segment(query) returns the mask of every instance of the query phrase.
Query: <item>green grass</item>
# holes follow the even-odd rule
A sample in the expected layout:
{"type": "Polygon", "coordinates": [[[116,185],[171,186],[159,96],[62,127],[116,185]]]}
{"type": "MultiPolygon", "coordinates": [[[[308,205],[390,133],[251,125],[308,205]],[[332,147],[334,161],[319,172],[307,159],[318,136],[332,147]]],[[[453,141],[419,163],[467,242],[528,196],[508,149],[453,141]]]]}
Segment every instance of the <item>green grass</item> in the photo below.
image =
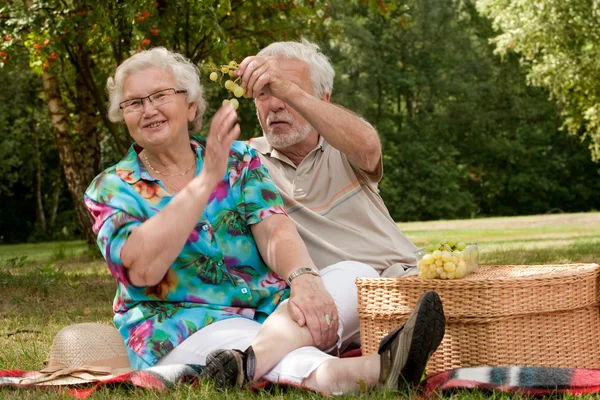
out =
{"type": "MultiPolygon", "coordinates": [[[[56,332],[70,324],[84,322],[110,322],[112,318],[111,304],[116,286],[102,259],[95,258],[82,241],[15,245],[0,245],[0,369],[40,370],[56,332]]],[[[472,220],[402,223],[398,226],[416,245],[422,245],[435,238],[453,237],[480,243],[480,263],[485,264],[535,264],[546,263],[599,262],[598,249],[600,245],[600,213],[588,213],[506,218],[495,218],[472,220]]],[[[103,388],[92,395],[92,399],[185,399],[202,398],[301,399],[324,398],[319,395],[296,390],[250,391],[223,391],[191,384],[185,384],[164,393],[126,387],[103,388]]],[[[71,399],[67,393],[54,390],[20,390],[0,387],[0,399],[71,399]]],[[[488,398],[497,399],[520,398],[499,393],[461,391],[443,394],[443,398],[455,398],[471,400],[488,398]]],[[[398,398],[394,393],[374,392],[359,396],[371,399],[387,399],[398,398]]],[[[556,396],[569,400],[575,396],[556,396]]],[[[587,400],[600,396],[585,396],[587,400]]]]}

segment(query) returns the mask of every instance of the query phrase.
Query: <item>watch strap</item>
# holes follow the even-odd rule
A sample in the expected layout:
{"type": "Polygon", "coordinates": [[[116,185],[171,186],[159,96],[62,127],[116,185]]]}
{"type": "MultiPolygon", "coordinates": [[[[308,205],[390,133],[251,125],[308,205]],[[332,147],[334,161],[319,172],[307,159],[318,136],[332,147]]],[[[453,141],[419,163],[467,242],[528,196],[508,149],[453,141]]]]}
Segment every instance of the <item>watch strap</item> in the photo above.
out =
{"type": "Polygon", "coordinates": [[[318,272],[311,268],[303,267],[304,268],[299,268],[295,270],[288,276],[287,281],[288,285],[292,286],[291,285],[292,280],[297,277],[304,274],[311,274],[316,276],[320,276],[318,272]]]}

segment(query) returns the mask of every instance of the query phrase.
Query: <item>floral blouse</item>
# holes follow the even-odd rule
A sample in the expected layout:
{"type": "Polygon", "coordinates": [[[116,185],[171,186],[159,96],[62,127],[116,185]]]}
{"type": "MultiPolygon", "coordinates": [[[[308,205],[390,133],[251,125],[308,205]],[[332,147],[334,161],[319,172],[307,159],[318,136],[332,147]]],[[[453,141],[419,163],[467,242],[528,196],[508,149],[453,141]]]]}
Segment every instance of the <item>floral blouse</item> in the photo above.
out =
{"type": "MultiPolygon", "coordinates": [[[[214,322],[234,317],[240,317],[263,321],[289,293],[286,283],[263,262],[249,226],[275,214],[285,214],[282,201],[266,169],[253,149],[241,142],[234,142],[230,151],[227,172],[212,194],[202,215],[178,256],[158,285],[150,287],[137,287],[128,282],[121,259],[121,251],[131,231],[164,208],[174,196],[167,193],[162,181],[152,178],[139,158],[142,148],[134,143],[122,160],[96,177],[84,195],[85,203],[95,221],[93,228],[97,236],[97,243],[117,284],[117,291],[113,306],[115,324],[126,341],[132,368],[140,369],[154,365],[163,356],[198,330],[214,322]]],[[[192,137],[190,142],[197,155],[196,176],[202,170],[206,143],[205,139],[192,137]]]]}

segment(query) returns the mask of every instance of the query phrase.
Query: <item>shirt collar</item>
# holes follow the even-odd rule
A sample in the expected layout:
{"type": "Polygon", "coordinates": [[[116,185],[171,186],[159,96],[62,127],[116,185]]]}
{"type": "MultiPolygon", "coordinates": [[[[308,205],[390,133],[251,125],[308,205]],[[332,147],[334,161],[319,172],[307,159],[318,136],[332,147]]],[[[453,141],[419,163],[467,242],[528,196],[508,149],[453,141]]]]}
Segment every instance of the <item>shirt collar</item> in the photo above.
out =
{"type": "MultiPolygon", "coordinates": [[[[287,156],[275,149],[269,144],[264,136],[249,139],[247,143],[251,147],[263,155],[269,155],[276,159],[283,160],[287,161],[293,165],[293,163],[289,160],[287,156]]],[[[318,150],[324,151],[324,147],[327,143],[322,135],[319,135],[317,146],[309,154],[314,152],[318,150]]]]}

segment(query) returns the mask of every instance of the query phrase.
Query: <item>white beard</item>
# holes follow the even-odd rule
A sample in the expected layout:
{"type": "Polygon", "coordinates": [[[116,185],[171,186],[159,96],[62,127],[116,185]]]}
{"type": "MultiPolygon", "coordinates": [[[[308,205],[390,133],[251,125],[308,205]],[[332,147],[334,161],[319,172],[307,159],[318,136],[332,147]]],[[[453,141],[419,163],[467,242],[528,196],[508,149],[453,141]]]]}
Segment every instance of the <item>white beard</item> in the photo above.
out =
{"type": "Polygon", "coordinates": [[[301,142],[306,139],[313,129],[313,128],[307,121],[305,124],[299,125],[295,122],[292,116],[286,111],[275,113],[271,112],[270,111],[266,121],[267,129],[263,126],[263,133],[267,141],[273,148],[280,149],[284,149],[301,142]],[[289,130],[285,133],[274,134],[273,129],[268,127],[274,121],[283,121],[290,124],[289,130]]]}

